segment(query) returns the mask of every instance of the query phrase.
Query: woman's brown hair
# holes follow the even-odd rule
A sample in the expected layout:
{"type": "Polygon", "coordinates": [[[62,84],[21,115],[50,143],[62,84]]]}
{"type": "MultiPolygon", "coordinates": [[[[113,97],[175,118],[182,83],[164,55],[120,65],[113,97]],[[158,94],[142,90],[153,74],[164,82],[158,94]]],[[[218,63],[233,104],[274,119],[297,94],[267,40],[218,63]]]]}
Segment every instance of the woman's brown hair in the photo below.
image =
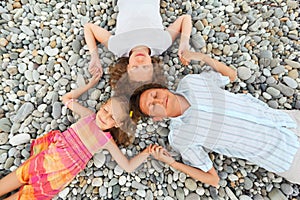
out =
{"type": "Polygon", "coordinates": [[[156,57],[151,57],[153,66],[153,75],[152,80],[146,82],[140,81],[134,81],[130,80],[130,79],[127,72],[127,67],[129,60],[129,58],[122,57],[124,58],[120,58],[114,66],[110,66],[109,71],[111,76],[110,79],[110,84],[113,90],[115,95],[120,96],[118,95],[123,95],[129,98],[135,89],[143,85],[143,84],[152,83],[158,83],[163,85],[166,84],[166,80],[163,73],[162,67],[162,63],[160,59],[156,57]]]}

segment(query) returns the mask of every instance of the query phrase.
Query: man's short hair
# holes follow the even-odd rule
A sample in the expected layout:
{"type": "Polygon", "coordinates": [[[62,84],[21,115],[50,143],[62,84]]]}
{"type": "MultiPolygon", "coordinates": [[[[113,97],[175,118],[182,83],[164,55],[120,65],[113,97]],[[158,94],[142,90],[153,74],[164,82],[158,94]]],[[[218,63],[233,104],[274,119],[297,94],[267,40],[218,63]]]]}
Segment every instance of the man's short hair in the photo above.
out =
{"type": "Polygon", "coordinates": [[[143,93],[147,90],[152,89],[167,89],[167,87],[157,83],[150,83],[141,86],[134,91],[130,98],[130,112],[132,112],[132,119],[135,123],[136,122],[141,119],[144,119],[151,116],[142,112],[140,106],[140,98],[143,93]]]}

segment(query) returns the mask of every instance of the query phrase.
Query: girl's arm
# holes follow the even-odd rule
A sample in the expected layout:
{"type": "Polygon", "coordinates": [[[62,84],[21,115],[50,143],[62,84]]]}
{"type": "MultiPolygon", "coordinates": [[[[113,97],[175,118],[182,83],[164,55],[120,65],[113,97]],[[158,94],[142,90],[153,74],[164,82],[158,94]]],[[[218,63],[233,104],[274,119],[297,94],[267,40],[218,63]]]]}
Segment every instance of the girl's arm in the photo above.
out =
{"type": "Polygon", "coordinates": [[[89,50],[91,57],[91,61],[89,65],[89,70],[92,75],[98,72],[102,73],[101,74],[102,76],[103,72],[101,64],[99,57],[98,52],[96,41],[97,40],[98,41],[106,47],[108,47],[108,40],[111,35],[108,31],[96,25],[91,23],[86,23],[88,24],[84,25],[84,32],[85,40],[89,49],[89,50]]]}
{"type": "Polygon", "coordinates": [[[189,62],[192,60],[201,61],[205,62],[208,65],[215,69],[216,71],[221,73],[222,75],[227,76],[229,77],[231,82],[232,82],[237,78],[237,74],[236,70],[233,69],[224,64],[225,63],[220,62],[217,60],[210,57],[206,54],[199,52],[184,51],[182,55],[184,59],[188,61],[189,62]]]}
{"type": "Polygon", "coordinates": [[[111,139],[105,146],[104,148],[108,150],[112,156],[119,166],[123,168],[125,171],[129,173],[132,172],[140,165],[145,161],[150,154],[149,155],[150,149],[154,146],[150,145],[144,150],[140,153],[131,159],[129,161],[126,156],[123,155],[123,154],[113,139],[111,139]]]}
{"type": "Polygon", "coordinates": [[[83,106],[77,102],[76,101],[80,96],[91,88],[96,84],[97,84],[101,76],[99,73],[95,75],[93,75],[93,76],[89,82],[89,83],[83,86],[69,92],[62,96],[62,102],[70,109],[74,112],[80,115],[80,117],[84,117],[94,112],[83,106]]]}
{"type": "Polygon", "coordinates": [[[219,177],[216,171],[213,167],[207,172],[204,172],[204,171],[194,167],[175,161],[167,151],[163,148],[159,146],[151,149],[151,155],[155,158],[161,161],[166,163],[172,167],[187,174],[191,177],[204,183],[217,187],[219,182],[219,177]]]}
{"type": "Polygon", "coordinates": [[[184,65],[187,65],[189,63],[183,59],[182,58],[182,54],[184,50],[188,50],[189,48],[189,41],[191,33],[192,27],[192,25],[191,16],[186,14],[187,15],[183,15],[176,19],[167,29],[172,38],[172,42],[174,42],[178,35],[181,33],[179,46],[178,51],[178,55],[181,61],[184,65]]]}

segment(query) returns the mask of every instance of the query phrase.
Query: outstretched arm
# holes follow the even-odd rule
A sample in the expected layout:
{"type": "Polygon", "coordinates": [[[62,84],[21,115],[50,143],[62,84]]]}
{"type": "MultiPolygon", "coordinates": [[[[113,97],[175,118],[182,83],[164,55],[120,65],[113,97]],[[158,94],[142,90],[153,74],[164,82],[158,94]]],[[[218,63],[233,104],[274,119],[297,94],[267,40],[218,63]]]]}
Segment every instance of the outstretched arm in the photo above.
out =
{"type": "Polygon", "coordinates": [[[163,148],[159,146],[158,147],[150,148],[151,152],[150,152],[153,157],[161,161],[166,163],[172,167],[187,174],[191,177],[204,183],[217,187],[219,182],[219,177],[215,169],[212,167],[209,171],[205,172],[199,169],[182,163],[175,161],[167,151],[163,148]]]}
{"type": "Polygon", "coordinates": [[[91,57],[91,61],[89,65],[89,70],[92,75],[96,73],[97,72],[103,73],[101,63],[98,55],[98,51],[97,47],[96,40],[98,41],[106,47],[108,47],[108,40],[111,35],[108,31],[96,25],[91,23],[86,23],[88,24],[84,25],[84,34],[87,45],[88,46],[91,57]]]}
{"type": "Polygon", "coordinates": [[[181,33],[180,40],[180,42],[178,50],[178,55],[181,61],[185,66],[186,64],[187,66],[188,62],[182,59],[182,52],[189,49],[189,41],[191,33],[192,27],[192,25],[191,16],[186,14],[187,15],[183,15],[176,19],[175,22],[170,25],[167,29],[172,38],[172,42],[174,42],[178,35],[181,33]]]}
{"type": "Polygon", "coordinates": [[[113,139],[112,139],[105,145],[104,149],[105,147],[110,153],[114,159],[118,164],[121,167],[127,172],[132,172],[145,161],[150,154],[149,153],[151,148],[155,147],[157,145],[149,145],[147,148],[137,155],[129,160],[128,159],[127,157],[123,155],[123,154],[113,139]]]}
{"type": "Polygon", "coordinates": [[[80,96],[91,88],[96,84],[97,84],[101,76],[100,73],[98,73],[94,75],[93,76],[87,84],[83,86],[69,92],[62,96],[62,102],[70,109],[81,116],[82,117],[86,116],[92,113],[93,111],[83,106],[77,102],[76,101],[80,96]]]}
{"type": "Polygon", "coordinates": [[[208,65],[215,69],[216,71],[221,73],[222,75],[227,76],[229,77],[231,82],[233,82],[237,77],[237,71],[229,67],[223,63],[218,61],[218,60],[212,58],[206,54],[199,52],[184,51],[182,55],[183,59],[187,60],[189,62],[192,60],[201,61],[205,62],[208,65]]]}

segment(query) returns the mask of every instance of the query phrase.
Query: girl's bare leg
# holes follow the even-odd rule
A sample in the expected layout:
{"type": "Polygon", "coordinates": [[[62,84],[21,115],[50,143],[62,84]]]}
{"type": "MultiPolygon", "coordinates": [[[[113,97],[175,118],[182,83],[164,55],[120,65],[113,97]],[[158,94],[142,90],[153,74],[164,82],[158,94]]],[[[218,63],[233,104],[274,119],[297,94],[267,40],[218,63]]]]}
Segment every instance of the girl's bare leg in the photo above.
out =
{"type": "MultiPolygon", "coordinates": [[[[5,194],[10,192],[22,186],[23,184],[17,178],[16,171],[12,172],[0,180],[0,197],[5,194]]],[[[15,195],[10,196],[12,197],[15,195]]]]}

